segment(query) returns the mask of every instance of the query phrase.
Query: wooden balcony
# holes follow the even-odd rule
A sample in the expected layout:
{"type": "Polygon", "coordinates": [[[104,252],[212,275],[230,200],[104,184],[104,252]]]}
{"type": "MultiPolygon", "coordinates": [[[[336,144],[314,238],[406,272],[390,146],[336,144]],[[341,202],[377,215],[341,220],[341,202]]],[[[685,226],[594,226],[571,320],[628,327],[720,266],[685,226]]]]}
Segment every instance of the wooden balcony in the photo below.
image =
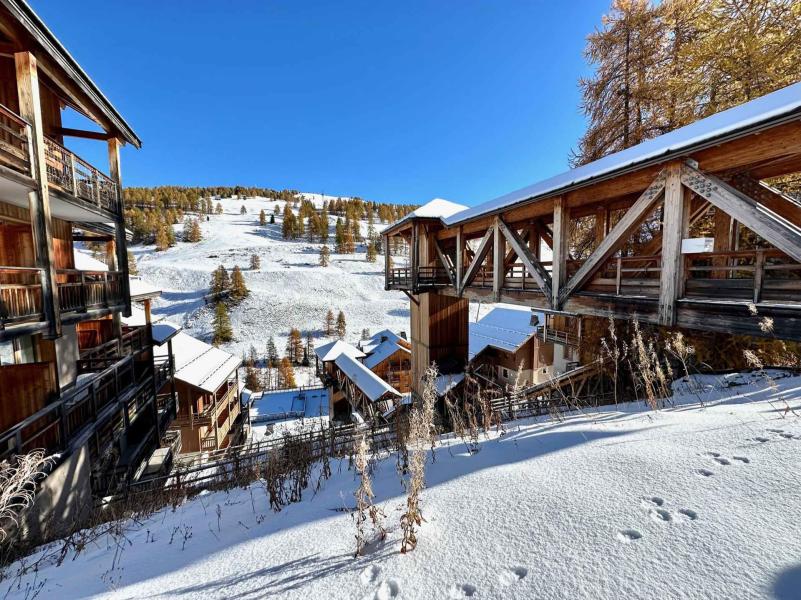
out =
{"type": "Polygon", "coordinates": [[[58,270],[59,281],[58,286],[60,307],[61,313],[84,312],[97,309],[124,305],[122,278],[122,273],[117,271],[96,271],[58,270]]]}
{"type": "MultiPolygon", "coordinates": [[[[44,137],[47,178],[50,188],[67,196],[84,208],[97,212],[113,215],[118,215],[123,209],[116,183],[98,169],[51,138],[44,137]]],[[[3,105],[0,105],[0,165],[29,177],[34,177],[31,158],[31,126],[27,121],[3,105]]]]}

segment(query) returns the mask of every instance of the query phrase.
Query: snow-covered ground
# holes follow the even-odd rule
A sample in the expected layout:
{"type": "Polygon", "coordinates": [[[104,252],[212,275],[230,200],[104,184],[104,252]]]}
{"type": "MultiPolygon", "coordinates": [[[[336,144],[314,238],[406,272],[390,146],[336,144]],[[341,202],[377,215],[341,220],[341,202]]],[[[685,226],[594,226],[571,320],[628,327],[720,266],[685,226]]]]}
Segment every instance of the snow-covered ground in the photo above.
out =
{"type": "Polygon", "coordinates": [[[281,436],[284,432],[297,433],[328,426],[328,391],[322,387],[273,391],[255,394],[250,408],[251,428],[250,438],[253,443],[281,436]],[[284,418],[287,413],[296,413],[290,417],[284,418]]]}
{"type": "MultiPolygon", "coordinates": [[[[290,328],[295,327],[305,333],[312,331],[318,344],[325,341],[322,331],[327,310],[344,311],[348,327],[347,341],[356,342],[364,327],[374,331],[385,328],[409,331],[408,299],[400,292],[384,291],[383,260],[380,256],[375,263],[366,262],[363,243],[354,254],[342,255],[333,253],[335,216],[330,216],[331,232],[328,244],[332,251],[330,267],[324,268],[318,265],[321,243],[312,243],[302,239],[288,242],[280,236],[284,202],[263,198],[222,199],[224,215],[211,215],[208,221],[201,220],[202,241],[195,244],[181,242],[166,251],[156,252],[153,246],[132,246],[141,276],[163,290],[163,294],[154,304],[154,317],[163,318],[182,326],[191,335],[209,341],[211,336],[212,307],[205,306],[203,298],[208,292],[212,271],[222,263],[230,272],[236,264],[242,269],[251,295],[230,313],[236,340],[223,348],[239,356],[252,345],[263,355],[268,337],[273,334],[279,352],[283,354],[290,328]],[[260,226],[258,216],[262,208],[270,216],[277,204],[280,210],[274,225],[260,226]],[[253,253],[260,255],[261,269],[254,271],[249,270],[250,258],[253,253]],[[248,214],[239,214],[244,204],[248,214]]],[[[309,199],[322,206],[322,196],[310,194],[309,199]]],[[[304,372],[297,381],[305,385],[311,382],[304,372]]],[[[179,240],[183,226],[175,225],[179,240]]],[[[380,231],[386,224],[375,223],[376,231],[380,231]]],[[[362,222],[362,233],[367,234],[367,223],[362,222]]]]}
{"type": "MultiPolygon", "coordinates": [[[[206,494],[130,526],[122,543],[102,540],[60,566],[43,566],[35,576],[43,585],[40,598],[170,598],[429,599],[452,598],[798,598],[801,591],[801,536],[799,530],[801,455],[801,377],[778,378],[775,388],[761,376],[699,377],[697,385],[680,384],[672,406],[656,412],[631,404],[569,415],[562,423],[543,418],[509,424],[505,434],[494,432],[482,439],[480,451],[470,456],[460,440],[445,440],[436,448],[436,462],[428,462],[418,546],[411,554],[400,555],[399,517],[405,501],[392,457],[376,465],[373,487],[386,515],[388,539],[371,543],[364,557],[354,558],[354,522],[342,507],[352,507],[357,483],[346,462],[331,465],[334,475],[315,493],[308,489],[302,501],[273,514],[262,486],[206,494]]],[[[11,597],[23,597],[32,574],[11,597]]]]}

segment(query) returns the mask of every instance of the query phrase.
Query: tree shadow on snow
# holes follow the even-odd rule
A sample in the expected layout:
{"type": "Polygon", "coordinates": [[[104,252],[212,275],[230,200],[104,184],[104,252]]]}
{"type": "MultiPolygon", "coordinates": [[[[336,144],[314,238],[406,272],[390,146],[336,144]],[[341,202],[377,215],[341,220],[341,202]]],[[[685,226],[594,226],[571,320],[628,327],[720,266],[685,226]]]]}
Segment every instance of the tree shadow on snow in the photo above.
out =
{"type": "Polygon", "coordinates": [[[784,570],[776,579],[773,585],[773,594],[777,600],[799,600],[801,597],[801,564],[784,570]]]}

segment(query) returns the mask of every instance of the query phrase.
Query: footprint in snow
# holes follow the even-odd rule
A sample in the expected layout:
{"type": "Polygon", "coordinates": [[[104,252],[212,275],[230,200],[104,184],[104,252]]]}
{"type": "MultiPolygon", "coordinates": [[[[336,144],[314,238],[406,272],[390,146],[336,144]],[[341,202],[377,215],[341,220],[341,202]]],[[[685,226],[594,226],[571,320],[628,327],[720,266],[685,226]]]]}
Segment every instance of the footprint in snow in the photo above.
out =
{"type": "Polygon", "coordinates": [[[475,586],[468,584],[453,584],[448,591],[448,597],[453,600],[460,600],[474,597],[477,591],[475,586]]]}
{"type": "Polygon", "coordinates": [[[400,593],[400,585],[393,579],[387,579],[382,582],[372,595],[368,594],[363,600],[392,600],[398,597],[400,593]]]}
{"type": "Polygon", "coordinates": [[[528,570],[523,567],[515,567],[511,568],[505,569],[501,572],[499,579],[502,586],[509,586],[518,582],[527,576],[528,570]]]}
{"type": "Polygon", "coordinates": [[[711,457],[716,458],[720,457],[721,455],[720,453],[714,452],[708,451],[710,452],[705,452],[704,454],[711,457]]]}
{"type": "Polygon", "coordinates": [[[627,529],[618,531],[617,536],[618,540],[624,543],[630,543],[634,541],[638,540],[642,538],[642,534],[635,530],[631,529],[627,529]]]}
{"type": "Polygon", "coordinates": [[[731,463],[727,458],[719,456],[715,457],[713,457],[713,460],[722,465],[727,466],[731,464],[731,463]]]}
{"type": "Polygon", "coordinates": [[[658,522],[668,522],[672,521],[672,516],[667,510],[659,508],[655,508],[648,511],[652,519],[658,522]]]}
{"type": "Polygon", "coordinates": [[[707,469],[700,468],[702,469],[697,469],[696,472],[699,476],[708,477],[713,476],[714,472],[707,469]]]}
{"type": "Polygon", "coordinates": [[[697,520],[698,516],[697,512],[690,509],[685,509],[683,508],[678,510],[678,513],[687,519],[691,521],[697,520]]]}
{"type": "Polygon", "coordinates": [[[752,439],[760,443],[765,443],[769,441],[769,439],[764,437],[756,437],[752,439]]]}
{"type": "Polygon", "coordinates": [[[377,581],[381,573],[382,569],[379,565],[372,565],[367,567],[361,572],[360,577],[360,582],[365,586],[373,584],[377,581]]]}
{"type": "Polygon", "coordinates": [[[742,456],[733,456],[732,459],[736,461],[740,462],[744,464],[748,464],[750,463],[750,459],[746,457],[742,456]]]}
{"type": "Polygon", "coordinates": [[[656,496],[646,496],[642,498],[642,503],[644,507],[649,508],[653,506],[661,507],[664,503],[664,499],[660,497],[656,496]]]}

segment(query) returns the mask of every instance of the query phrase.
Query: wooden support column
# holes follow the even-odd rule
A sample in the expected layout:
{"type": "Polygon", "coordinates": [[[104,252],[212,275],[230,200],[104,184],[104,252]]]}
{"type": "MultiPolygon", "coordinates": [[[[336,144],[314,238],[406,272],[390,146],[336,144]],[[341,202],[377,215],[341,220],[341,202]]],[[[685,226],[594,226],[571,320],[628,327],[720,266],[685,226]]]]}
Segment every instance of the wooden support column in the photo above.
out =
{"type": "Polygon", "coordinates": [[[381,236],[383,237],[385,272],[385,290],[389,290],[389,281],[391,265],[390,251],[389,236],[381,236]]]}
{"type": "MultiPolygon", "coordinates": [[[[115,205],[115,241],[118,269],[121,274],[121,289],[125,304],[124,315],[128,318],[131,314],[131,307],[129,277],[127,254],[127,246],[125,234],[124,203],[123,198],[120,159],[119,151],[122,143],[118,138],[108,138],[108,150],[110,178],[117,184],[117,197],[115,205]]],[[[114,317],[119,319],[119,313],[114,317]]]]}
{"type": "Polygon", "coordinates": [[[559,297],[560,291],[566,280],[567,261],[569,249],[568,227],[569,223],[569,210],[566,205],[564,196],[558,196],[554,201],[552,241],[553,256],[552,269],[552,307],[558,311],[561,307],[559,297]]]}
{"type": "Polygon", "coordinates": [[[42,300],[44,316],[48,323],[47,338],[54,339],[61,335],[60,310],[50,211],[43,124],[36,58],[29,52],[19,52],[14,54],[20,115],[29,122],[30,156],[33,177],[36,182],[36,188],[28,193],[28,201],[33,240],[36,256],[36,266],[41,269],[42,300]]]}
{"type": "Polygon", "coordinates": [[[540,230],[536,222],[532,222],[529,227],[529,231],[528,246],[531,253],[537,260],[541,260],[541,243],[540,230]]]}
{"type": "Polygon", "coordinates": [[[500,301],[501,291],[504,282],[505,268],[505,257],[506,253],[505,244],[505,239],[502,234],[498,218],[496,216],[493,226],[493,286],[494,298],[496,302],[500,301]]]}
{"type": "Polygon", "coordinates": [[[595,219],[595,247],[597,247],[608,233],[609,212],[607,206],[601,206],[596,210],[595,219]]]}
{"type": "Polygon", "coordinates": [[[418,273],[419,265],[419,248],[418,227],[417,223],[412,223],[411,248],[411,267],[412,271],[411,275],[412,285],[412,293],[417,294],[418,273]]]}
{"type": "Polygon", "coordinates": [[[455,266],[456,274],[455,272],[456,288],[461,295],[462,286],[463,268],[464,246],[463,227],[460,225],[457,230],[456,243],[456,261],[455,266]]]}
{"type": "MultiPolygon", "coordinates": [[[[729,215],[715,207],[714,220],[714,252],[730,252],[733,248],[733,234],[736,229],[735,224],[729,215]]],[[[718,279],[723,279],[728,278],[728,272],[721,270],[717,270],[710,273],[711,278],[718,279]]],[[[713,266],[726,266],[728,259],[721,257],[717,257],[713,259],[713,266]]]]}
{"type": "Polygon", "coordinates": [[[688,221],[685,215],[687,211],[688,196],[683,193],[680,163],[670,165],[667,169],[664,198],[662,247],[661,258],[661,270],[659,304],[659,323],[668,326],[674,326],[676,322],[676,302],[680,296],[683,285],[684,270],[681,249],[682,240],[687,234],[686,229],[688,221]]]}

